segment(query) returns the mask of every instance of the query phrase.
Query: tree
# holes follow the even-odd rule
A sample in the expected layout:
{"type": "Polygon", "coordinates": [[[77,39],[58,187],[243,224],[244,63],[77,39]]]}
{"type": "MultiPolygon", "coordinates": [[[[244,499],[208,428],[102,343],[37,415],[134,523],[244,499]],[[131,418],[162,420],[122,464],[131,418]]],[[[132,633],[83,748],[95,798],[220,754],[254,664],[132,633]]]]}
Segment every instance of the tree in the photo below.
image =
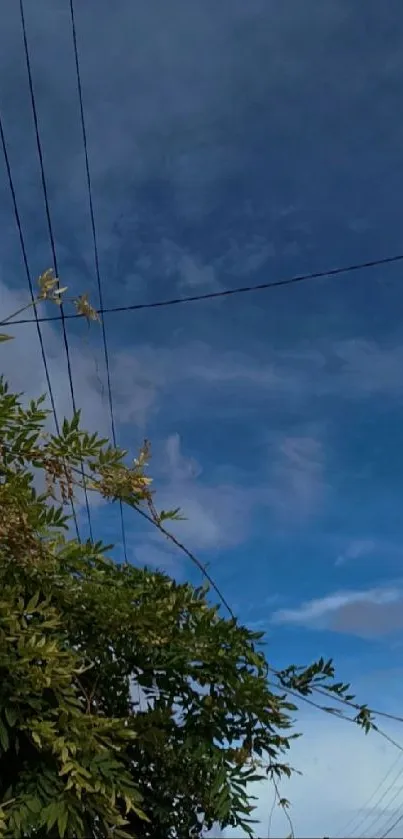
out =
{"type": "MultiPolygon", "coordinates": [[[[163,521],[178,513],[157,513],[147,473],[148,446],[143,447],[135,463],[126,465],[126,453],[81,430],[79,412],[64,422],[59,435],[46,431],[47,413],[43,397],[26,405],[0,381],[0,837],[141,837],[157,839],[200,837],[203,828],[237,825],[250,832],[252,808],[249,783],[268,774],[275,780],[292,772],[284,757],[294,736],[291,716],[296,709],[287,696],[287,686],[307,694],[317,681],[332,688],[332,664],[321,661],[301,671],[293,667],[279,675],[278,691],[268,685],[269,668],[261,646],[262,636],[240,625],[236,618],[224,618],[210,601],[208,588],[179,584],[161,572],[111,562],[107,547],[99,542],[80,544],[69,532],[68,504],[83,486],[111,502],[119,500],[148,515],[154,525],[165,533],[163,521]],[[136,683],[145,699],[139,707],[136,683]]],[[[48,272],[47,297],[59,291],[48,272]]],[[[335,685],[335,691],[343,695],[348,686],[335,685]]],[[[93,317],[92,307],[83,314],[93,317]]]]}

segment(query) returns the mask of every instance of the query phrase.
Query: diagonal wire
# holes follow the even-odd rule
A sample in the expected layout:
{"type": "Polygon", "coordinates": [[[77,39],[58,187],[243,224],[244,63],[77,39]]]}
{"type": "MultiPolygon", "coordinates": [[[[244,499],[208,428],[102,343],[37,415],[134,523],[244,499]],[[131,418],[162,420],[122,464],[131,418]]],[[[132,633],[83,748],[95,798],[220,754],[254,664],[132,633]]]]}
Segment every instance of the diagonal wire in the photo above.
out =
{"type": "MultiPolygon", "coordinates": [[[[28,77],[30,96],[35,132],[37,149],[39,159],[48,230],[55,272],[58,277],[58,270],[55,243],[51,218],[43,156],[35,98],[26,27],[23,0],[19,0],[19,4],[23,38],[27,72],[28,77]]],[[[70,353],[66,328],[63,304],[61,306],[61,315],[63,338],[66,354],[68,375],[73,411],[77,411],[72,376],[70,353]]],[[[90,510],[85,479],[83,484],[90,537],[93,541],[92,525],[90,510]]]]}
{"type": "Polygon", "coordinates": [[[403,819],[403,814],[398,817],[388,829],[382,835],[380,839],[386,839],[395,828],[403,819]]]}
{"type": "MultiPolygon", "coordinates": [[[[368,808],[369,804],[373,802],[376,795],[390,775],[403,755],[400,754],[397,759],[392,765],[383,780],[374,791],[372,795],[361,809],[358,815],[362,814],[364,817],[353,829],[351,836],[356,833],[358,837],[363,832],[366,820],[378,810],[380,805],[385,799],[388,794],[402,775],[403,769],[400,769],[378,799],[373,804],[369,811],[365,816],[365,812],[368,808]]],[[[366,831],[370,829],[372,825],[376,824],[378,819],[377,817],[370,822],[369,828],[366,828],[366,831]]],[[[383,809],[380,815],[384,815],[385,809],[383,809]]],[[[347,826],[350,830],[352,822],[351,822],[347,826]]],[[[345,831],[342,832],[345,836],[345,831]]],[[[387,804],[386,811],[388,808],[387,804]]]]}
{"type": "MultiPolygon", "coordinates": [[[[342,704],[358,711],[361,711],[364,706],[349,700],[344,697],[332,694],[318,686],[319,687],[315,687],[315,692],[327,698],[329,698],[342,704]]],[[[370,708],[372,709],[366,708],[371,714],[388,719],[400,722],[403,722],[403,717],[376,709],[372,707],[370,708]]]]}
{"type": "MultiPolygon", "coordinates": [[[[74,7],[73,0],[69,1],[76,72],[84,150],[87,186],[88,190],[89,207],[94,253],[94,264],[98,289],[100,308],[103,309],[103,296],[101,279],[98,246],[92,192],[92,186],[89,162],[87,136],[83,101],[81,77],[74,7]]],[[[101,318],[101,325],[103,341],[105,366],[107,379],[107,386],[113,445],[117,447],[116,429],[113,404],[111,380],[109,357],[105,324],[101,318]]],[[[122,501],[120,499],[119,504],[123,550],[126,563],[127,561],[127,547],[124,517],[122,501]]]]}
{"type": "MultiPolygon", "coordinates": [[[[398,774],[384,792],[377,803],[371,810],[375,810],[375,815],[368,825],[365,829],[365,833],[369,834],[370,837],[376,835],[373,831],[375,827],[379,824],[383,816],[386,816],[391,806],[401,794],[403,790],[403,785],[400,785],[393,795],[378,814],[377,813],[379,806],[385,799],[388,793],[393,787],[396,782],[401,777],[403,770],[400,770],[398,774]]],[[[360,828],[360,834],[362,836],[363,826],[361,823],[360,828]]],[[[395,814],[391,814],[393,819],[395,814]]]]}
{"type": "Polygon", "coordinates": [[[203,563],[199,560],[195,554],[188,549],[169,531],[161,524],[137,505],[133,504],[133,509],[141,516],[155,527],[183,553],[184,553],[199,570],[215,592],[228,612],[232,620],[236,621],[236,617],[234,612],[223,594],[203,563]]]}
{"type": "MultiPolygon", "coordinates": [[[[104,308],[98,310],[98,314],[115,313],[169,307],[176,305],[232,296],[298,284],[308,281],[347,274],[366,270],[377,267],[403,262],[403,253],[393,255],[314,272],[306,273],[253,285],[231,288],[220,291],[169,299],[104,308]]],[[[65,315],[65,319],[75,319],[84,316],[80,314],[75,313],[65,315]]],[[[60,316],[41,317],[40,321],[60,320],[60,316]]],[[[12,321],[16,324],[30,322],[25,319],[12,321]]]]}
{"type": "MultiPolygon", "coordinates": [[[[355,813],[343,827],[335,836],[334,839],[338,839],[343,836],[347,836],[347,831],[351,831],[351,837],[357,830],[361,830],[369,814],[366,812],[369,806],[374,800],[377,794],[384,785],[402,758],[402,754],[399,754],[381,781],[369,797],[362,806],[359,811],[355,813]]],[[[374,803],[370,811],[371,812],[379,807],[379,805],[386,795],[394,785],[400,776],[402,770],[400,770],[397,776],[394,777],[392,781],[384,792],[380,799],[374,803]]]]}
{"type": "MultiPolygon", "coordinates": [[[[39,323],[32,280],[27,255],[18,206],[6,140],[1,112],[0,113],[0,136],[8,179],[12,200],[15,219],[18,231],[23,261],[34,311],[36,327],[42,356],[46,379],[54,420],[57,433],[60,434],[60,430],[56,412],[55,403],[46,356],[41,328],[39,323]]],[[[80,541],[77,517],[73,501],[71,499],[71,505],[77,538],[80,541]]]]}

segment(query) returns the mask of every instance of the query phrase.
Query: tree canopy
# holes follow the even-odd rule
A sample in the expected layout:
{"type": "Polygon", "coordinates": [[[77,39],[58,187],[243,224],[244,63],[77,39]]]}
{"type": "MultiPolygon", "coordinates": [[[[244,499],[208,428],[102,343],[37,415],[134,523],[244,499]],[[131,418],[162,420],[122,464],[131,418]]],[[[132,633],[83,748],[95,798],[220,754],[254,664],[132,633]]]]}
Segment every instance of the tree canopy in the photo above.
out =
{"type": "Polygon", "coordinates": [[[148,448],[144,446],[135,462],[127,464],[127,453],[81,429],[79,412],[63,423],[60,433],[50,434],[43,397],[28,403],[0,382],[0,837],[143,837],[147,839],[195,839],[214,824],[238,826],[251,833],[254,818],[250,783],[261,777],[279,778],[291,772],[286,756],[293,736],[294,705],[290,703],[287,685],[306,695],[317,682],[344,696],[348,685],[334,685],[332,664],[322,661],[301,670],[291,666],[272,687],[261,634],[249,630],[232,617],[224,617],[210,598],[208,587],[179,584],[162,572],[114,562],[108,557],[110,546],[90,541],[82,543],[72,536],[68,505],[83,488],[101,495],[107,504],[118,500],[138,510],[145,509],[156,528],[175,513],[158,513],[147,473],[148,448]]]}

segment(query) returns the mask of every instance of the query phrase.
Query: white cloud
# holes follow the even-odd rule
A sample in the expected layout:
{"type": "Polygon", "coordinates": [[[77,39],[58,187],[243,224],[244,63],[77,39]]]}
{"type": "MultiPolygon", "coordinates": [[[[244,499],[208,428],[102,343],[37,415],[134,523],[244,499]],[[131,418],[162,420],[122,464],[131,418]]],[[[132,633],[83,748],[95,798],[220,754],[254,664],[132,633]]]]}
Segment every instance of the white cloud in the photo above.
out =
{"type": "MultiPolygon", "coordinates": [[[[99,327],[93,324],[89,343],[87,326],[84,322],[81,326],[81,339],[70,331],[67,324],[75,403],[81,411],[81,427],[110,438],[111,430],[109,408],[106,390],[106,380],[100,335],[96,333],[99,327]]],[[[23,401],[36,398],[45,393],[47,397],[46,406],[50,411],[51,403],[35,324],[18,325],[14,326],[10,323],[3,330],[15,338],[1,345],[1,370],[12,391],[23,394],[23,401]]],[[[66,355],[60,324],[42,323],[41,327],[50,380],[59,426],[65,417],[71,418],[73,410],[68,373],[66,355]]],[[[136,416],[139,421],[143,419],[145,397],[142,388],[125,392],[124,379],[116,369],[114,383],[120,398],[123,416],[136,416]]],[[[0,317],[7,317],[30,300],[28,294],[19,290],[11,290],[0,281],[0,317]]],[[[91,508],[104,503],[98,494],[88,492],[88,498],[91,508]]],[[[77,492],[77,507],[81,509],[84,504],[83,492],[77,492]]],[[[56,431],[52,413],[47,422],[49,430],[56,431]]],[[[114,369],[114,358],[112,354],[111,362],[114,369]]],[[[58,310],[50,308],[52,314],[58,310]]],[[[27,315],[32,316],[29,309],[27,315]]]]}
{"type": "Polygon", "coordinates": [[[265,358],[251,356],[236,350],[213,346],[201,341],[192,341],[178,346],[139,344],[134,348],[118,352],[113,360],[114,393],[121,421],[142,424],[165,403],[171,417],[200,412],[200,406],[205,404],[206,392],[209,398],[209,411],[240,413],[264,402],[269,394],[278,399],[286,400],[288,406],[296,401],[304,403],[312,391],[312,373],[322,363],[320,358],[308,356],[305,367],[303,357],[291,358],[269,353],[265,358]]]}
{"type": "Polygon", "coordinates": [[[200,466],[194,458],[184,456],[181,451],[180,436],[174,433],[165,442],[165,454],[161,459],[156,478],[158,506],[164,509],[171,509],[179,506],[186,519],[176,523],[171,521],[170,528],[185,544],[194,549],[222,548],[241,543],[248,533],[250,517],[253,507],[258,502],[259,496],[257,489],[245,487],[237,483],[222,482],[213,475],[209,477],[203,474],[200,466]],[[159,486],[158,477],[159,472],[164,482],[159,486]]]}
{"type": "MultiPolygon", "coordinates": [[[[101,434],[109,433],[108,413],[106,397],[102,392],[99,375],[103,376],[102,357],[98,350],[86,343],[85,324],[79,347],[76,337],[69,336],[72,373],[76,403],[82,412],[82,422],[92,430],[96,428],[101,434]]],[[[18,325],[13,327],[12,323],[3,330],[14,336],[14,340],[1,345],[1,356],[2,372],[14,391],[25,393],[30,400],[48,391],[36,328],[35,324],[18,325]]],[[[59,421],[72,416],[72,405],[65,352],[60,325],[56,327],[45,322],[41,327],[54,397],[59,421]]],[[[12,291],[0,282],[0,311],[5,317],[30,300],[28,294],[20,291],[12,291]]],[[[58,310],[52,308],[50,312],[58,314],[58,310]]],[[[33,316],[28,310],[27,317],[33,316]]]]}
{"type": "Polygon", "coordinates": [[[300,623],[305,624],[327,615],[331,612],[337,611],[342,607],[349,604],[364,601],[380,604],[393,602],[401,597],[401,593],[395,589],[373,589],[366,591],[349,591],[332,594],[326,597],[305,602],[298,609],[283,610],[276,612],[273,616],[273,621],[279,623],[300,623]]]}
{"type": "Polygon", "coordinates": [[[387,586],[364,590],[350,590],[335,592],[325,597],[306,601],[298,607],[291,609],[283,609],[275,611],[272,616],[273,623],[282,624],[292,624],[314,629],[321,629],[326,628],[336,632],[341,632],[353,634],[365,637],[376,637],[382,634],[392,633],[403,627],[403,589],[399,586],[387,586]]]}
{"type": "Polygon", "coordinates": [[[170,524],[180,538],[196,549],[225,548],[242,543],[248,537],[253,514],[259,510],[269,511],[279,520],[292,513],[300,522],[319,511],[324,493],[324,461],[322,444],[311,436],[287,437],[277,441],[274,461],[266,466],[255,481],[251,481],[250,476],[234,472],[232,481],[221,481],[219,470],[207,476],[195,459],[182,454],[179,434],[173,434],[165,441],[165,455],[159,462],[159,470],[165,482],[160,486],[157,479],[157,496],[159,506],[165,509],[179,506],[187,520],[170,524]]]}
{"type": "Polygon", "coordinates": [[[268,490],[268,497],[271,504],[278,514],[287,516],[291,510],[297,517],[304,518],[319,511],[323,502],[327,487],[324,479],[325,463],[323,444],[320,440],[309,435],[301,436],[286,436],[276,443],[271,473],[270,486],[268,490]]]}
{"type": "MultiPolygon", "coordinates": [[[[185,409],[187,413],[198,412],[208,393],[209,411],[241,413],[267,401],[268,395],[275,397],[278,404],[303,408],[313,396],[356,399],[382,392],[397,396],[402,383],[403,347],[385,348],[359,341],[338,343],[324,351],[277,352],[268,350],[263,357],[261,351],[249,355],[231,347],[211,346],[199,340],[173,346],[141,343],[116,352],[109,346],[114,400],[118,422],[144,429],[151,417],[164,407],[172,420],[175,416],[182,417],[185,409]],[[326,362],[332,362],[332,374],[326,362]]],[[[84,424],[92,428],[102,423],[101,433],[110,433],[101,336],[96,334],[97,326],[93,327],[87,343],[86,325],[82,324],[80,344],[69,326],[73,375],[78,404],[82,407],[84,424]]],[[[12,347],[2,347],[2,354],[6,373],[18,389],[39,393],[45,391],[46,387],[35,326],[14,326],[17,338],[12,347]]],[[[287,462],[291,493],[313,504],[321,467],[320,462],[322,455],[317,441],[299,441],[297,436],[282,443],[282,464],[278,468],[285,474],[287,462]],[[310,485],[307,481],[307,461],[310,460],[310,485]]],[[[61,415],[69,414],[71,410],[65,355],[61,337],[60,325],[43,324],[42,328],[57,402],[61,415]]],[[[2,283],[0,287],[0,309],[7,313],[28,299],[27,295],[9,289],[2,283]]]]}
{"type": "Polygon", "coordinates": [[[171,481],[178,481],[197,478],[201,474],[202,469],[199,463],[194,458],[182,456],[181,447],[180,434],[176,433],[169,436],[165,442],[165,460],[161,460],[160,470],[167,475],[171,481]]]}
{"type": "Polygon", "coordinates": [[[131,539],[131,548],[135,561],[141,565],[146,565],[167,574],[175,576],[177,578],[181,576],[182,569],[179,555],[177,551],[169,548],[169,544],[165,543],[161,535],[150,532],[148,538],[144,536],[142,541],[136,542],[131,539]]]}
{"type": "MultiPolygon", "coordinates": [[[[228,547],[242,542],[248,534],[252,513],[260,506],[279,512],[294,506],[303,514],[317,503],[321,482],[321,447],[312,437],[286,438],[278,443],[275,459],[258,485],[249,476],[239,475],[224,480],[216,474],[202,477],[200,465],[192,458],[181,456],[179,436],[171,435],[166,442],[164,459],[159,468],[164,482],[158,492],[159,505],[165,508],[181,506],[188,520],[177,525],[180,536],[195,548],[228,547]]],[[[281,385],[281,379],[270,366],[263,368],[241,354],[230,352],[217,355],[209,345],[194,342],[185,349],[139,345],[135,351],[109,352],[116,420],[120,426],[132,424],[143,430],[152,412],[157,412],[174,390],[180,411],[182,391],[186,393],[186,404],[190,405],[188,387],[196,385],[196,393],[202,385],[220,396],[224,385],[257,389],[281,385]]],[[[82,426],[111,436],[101,337],[95,324],[89,334],[85,324],[81,324],[81,344],[72,329],[68,331],[76,404],[82,409],[82,426]]],[[[31,398],[47,391],[47,387],[35,324],[10,327],[17,339],[2,346],[2,369],[13,389],[24,392],[31,398]]],[[[65,352],[60,324],[41,324],[58,417],[71,416],[72,409],[65,352]]],[[[0,282],[0,310],[7,315],[27,302],[27,294],[10,289],[0,282]]]]}
{"type": "Polygon", "coordinates": [[[193,289],[195,292],[200,291],[216,291],[220,290],[221,286],[217,279],[213,265],[205,265],[188,254],[183,254],[179,262],[179,285],[189,293],[191,293],[193,289]]]}
{"type": "MultiPolygon", "coordinates": [[[[267,401],[268,395],[276,399],[276,404],[303,410],[313,397],[353,400],[371,397],[379,393],[396,397],[403,392],[403,345],[390,348],[348,341],[329,346],[326,351],[307,351],[279,352],[269,350],[263,357],[260,350],[253,355],[230,348],[209,345],[201,341],[193,341],[176,346],[140,344],[133,350],[119,352],[114,358],[115,395],[119,408],[121,421],[144,424],[150,415],[158,411],[163,401],[169,399],[167,406],[171,413],[182,417],[185,404],[186,412],[199,411],[208,390],[209,396],[209,410],[230,412],[240,414],[267,401]]],[[[286,450],[283,455],[296,464],[296,456],[286,450]]],[[[316,456],[313,451],[304,455],[312,460],[316,456]]]]}

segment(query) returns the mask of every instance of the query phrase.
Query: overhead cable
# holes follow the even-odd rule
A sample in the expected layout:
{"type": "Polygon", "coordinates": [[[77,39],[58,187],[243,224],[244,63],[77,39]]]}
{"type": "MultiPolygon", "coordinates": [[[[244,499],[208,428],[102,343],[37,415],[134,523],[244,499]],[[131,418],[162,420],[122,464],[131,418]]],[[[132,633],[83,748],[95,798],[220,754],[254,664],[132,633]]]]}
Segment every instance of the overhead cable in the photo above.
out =
{"type": "MultiPolygon", "coordinates": [[[[24,48],[31,104],[40,169],[43,194],[54,269],[57,277],[59,273],[56,252],[55,242],[51,217],[43,155],[35,97],[26,26],[23,0],[20,0],[19,4],[24,48]]],[[[67,368],[73,411],[77,410],[72,377],[70,352],[65,321],[66,317],[64,310],[63,303],[60,307],[61,312],[60,319],[62,323],[62,331],[67,363],[67,368]]],[[[84,480],[83,485],[90,538],[93,539],[91,516],[86,485],[84,480]]],[[[41,322],[41,318],[38,318],[38,322],[41,322]]]]}
{"type": "MultiPolygon", "coordinates": [[[[97,310],[99,315],[167,307],[188,303],[223,298],[248,293],[262,291],[280,287],[288,286],[313,280],[336,276],[397,263],[403,262],[403,253],[390,256],[309,273],[295,275],[291,277],[258,284],[226,289],[219,291],[189,296],[166,299],[155,301],[101,308],[97,310]]],[[[40,322],[56,321],[62,318],[58,316],[44,316],[39,318],[40,322]]],[[[84,316],[77,313],[65,314],[65,319],[76,319],[84,316]]],[[[31,319],[19,319],[12,322],[16,324],[23,324],[31,321],[31,319]]]]}
{"type": "MultiPolygon", "coordinates": [[[[12,200],[14,215],[18,232],[23,261],[35,317],[34,320],[36,326],[45,374],[53,416],[57,433],[60,434],[60,429],[56,411],[55,401],[48,366],[41,329],[38,317],[34,291],[31,274],[28,261],[27,254],[15,189],[4,129],[3,120],[0,112],[0,136],[4,157],[7,174],[12,200]]],[[[74,503],[71,499],[71,505],[77,539],[80,540],[77,516],[75,509],[74,503]]]]}
{"type": "MultiPolygon", "coordinates": [[[[94,265],[97,283],[100,308],[103,309],[103,295],[100,270],[100,264],[96,231],[91,178],[88,149],[86,125],[85,120],[79,56],[73,0],[70,0],[70,11],[78,93],[80,109],[80,117],[82,129],[89,208],[94,254],[94,265]]],[[[101,323],[107,384],[109,407],[113,445],[117,447],[116,427],[114,413],[111,380],[109,357],[105,324],[102,318],[101,323]]],[[[128,562],[125,526],[122,501],[119,502],[122,542],[125,561],[128,562]]]]}

